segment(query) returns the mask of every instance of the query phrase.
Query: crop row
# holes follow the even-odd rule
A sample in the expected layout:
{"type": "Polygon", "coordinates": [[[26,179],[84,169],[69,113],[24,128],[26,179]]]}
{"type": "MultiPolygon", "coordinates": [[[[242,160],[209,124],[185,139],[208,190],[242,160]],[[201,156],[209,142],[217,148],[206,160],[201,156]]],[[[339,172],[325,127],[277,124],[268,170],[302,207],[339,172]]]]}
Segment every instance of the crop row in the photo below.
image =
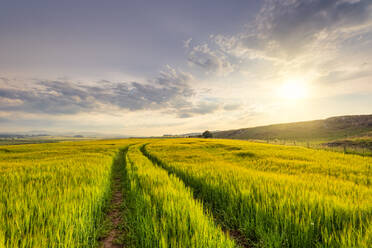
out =
{"type": "MultiPolygon", "coordinates": [[[[351,180],[347,180],[347,171],[340,177],[323,173],[322,169],[327,170],[327,166],[319,164],[317,170],[311,170],[317,166],[310,167],[306,172],[306,163],[297,162],[298,167],[305,163],[305,168],[298,170],[294,164],[288,163],[294,168],[289,171],[278,171],[274,160],[265,159],[261,152],[250,152],[261,149],[271,155],[277,153],[281,158],[280,163],[283,159],[283,152],[278,152],[274,146],[260,145],[252,145],[245,147],[246,142],[224,142],[218,140],[218,144],[204,141],[184,143],[180,140],[166,140],[147,145],[142,150],[150,159],[181,179],[189,186],[193,188],[195,196],[203,201],[212,211],[216,217],[230,229],[240,231],[254,244],[265,247],[368,247],[372,242],[372,231],[371,224],[372,217],[371,190],[367,183],[356,184],[358,171],[351,174],[356,175],[351,180]],[[242,161],[242,155],[254,165],[261,164],[264,170],[249,167],[249,162],[242,161]],[[224,153],[215,151],[217,146],[225,149],[224,153]],[[231,157],[232,153],[236,153],[236,160],[231,157]]],[[[297,148],[297,152],[291,155],[317,157],[316,151],[297,148]]],[[[360,173],[361,183],[370,180],[364,173],[360,173]]],[[[367,170],[370,168],[360,168],[361,172],[367,170]]],[[[329,168],[339,166],[330,164],[329,168]]],[[[345,156],[340,153],[336,156],[345,156]]]]}
{"type": "Polygon", "coordinates": [[[229,239],[214,222],[208,213],[204,212],[201,203],[193,199],[193,196],[189,189],[175,176],[169,176],[167,172],[163,169],[153,165],[139,150],[140,145],[129,146],[126,158],[126,179],[129,185],[128,206],[131,211],[128,217],[131,224],[131,229],[134,239],[133,243],[135,247],[151,248],[156,247],[220,247],[222,248],[235,247],[234,242],[229,239]]]}
{"type": "Polygon", "coordinates": [[[0,247],[14,248],[31,247],[66,247],[70,248],[77,247],[92,247],[96,245],[99,227],[104,217],[104,209],[110,194],[112,160],[119,147],[127,146],[128,141],[106,141],[84,142],[70,142],[55,144],[21,145],[17,146],[6,146],[0,150],[0,247]]]}
{"type": "Polygon", "coordinates": [[[127,209],[126,214],[127,247],[237,247],[235,241],[221,230],[217,223],[252,247],[368,247],[372,242],[372,219],[371,158],[293,147],[278,146],[237,141],[194,139],[176,139],[152,140],[114,140],[31,145],[5,146],[0,149],[0,247],[95,247],[111,190],[113,167],[122,176],[125,189],[124,201],[127,209]]]}

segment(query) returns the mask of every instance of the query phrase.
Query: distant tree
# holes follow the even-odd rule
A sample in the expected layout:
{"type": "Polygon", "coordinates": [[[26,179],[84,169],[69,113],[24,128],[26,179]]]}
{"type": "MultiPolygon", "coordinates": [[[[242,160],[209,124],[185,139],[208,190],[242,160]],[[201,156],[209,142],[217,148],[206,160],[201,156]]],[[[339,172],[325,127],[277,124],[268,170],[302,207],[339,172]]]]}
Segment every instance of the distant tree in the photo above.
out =
{"type": "Polygon", "coordinates": [[[203,132],[202,137],[205,138],[212,138],[213,136],[211,132],[207,130],[208,131],[203,132]]]}

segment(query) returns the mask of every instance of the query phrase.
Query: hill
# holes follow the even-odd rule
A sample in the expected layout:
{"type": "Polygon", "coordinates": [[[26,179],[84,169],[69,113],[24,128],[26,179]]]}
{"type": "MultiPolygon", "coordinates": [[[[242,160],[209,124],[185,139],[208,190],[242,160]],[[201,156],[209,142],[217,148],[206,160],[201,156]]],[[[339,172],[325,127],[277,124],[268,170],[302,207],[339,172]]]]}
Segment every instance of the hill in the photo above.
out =
{"type": "Polygon", "coordinates": [[[265,140],[269,139],[290,140],[304,141],[321,140],[325,141],[348,138],[350,137],[367,136],[372,136],[372,115],[351,115],[347,116],[342,116],[327,118],[328,119],[310,121],[289,123],[255,127],[224,131],[218,131],[213,133],[214,138],[241,139],[256,139],[265,140]]]}

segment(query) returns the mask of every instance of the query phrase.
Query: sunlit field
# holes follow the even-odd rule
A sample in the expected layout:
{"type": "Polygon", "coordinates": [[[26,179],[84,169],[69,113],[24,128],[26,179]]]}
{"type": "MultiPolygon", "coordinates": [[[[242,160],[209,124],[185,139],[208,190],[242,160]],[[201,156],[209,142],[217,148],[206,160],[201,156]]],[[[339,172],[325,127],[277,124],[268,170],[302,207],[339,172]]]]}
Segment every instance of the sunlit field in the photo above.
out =
{"type": "Polygon", "coordinates": [[[0,247],[101,247],[101,233],[109,206],[114,174],[119,174],[123,197],[121,230],[118,247],[369,247],[372,242],[372,158],[322,150],[317,150],[301,147],[256,143],[243,141],[189,138],[185,139],[132,139],[97,141],[82,141],[47,144],[0,146],[0,247]]]}
{"type": "Polygon", "coordinates": [[[203,200],[217,217],[230,229],[239,229],[254,244],[258,244],[264,247],[367,247],[372,241],[371,225],[372,209],[371,172],[372,162],[371,158],[308,149],[304,148],[261,144],[238,141],[170,140],[146,145],[146,153],[162,166],[179,177],[194,190],[196,197],[203,200]]]}
{"type": "Polygon", "coordinates": [[[119,148],[127,146],[128,140],[115,141],[89,142],[73,142],[46,144],[9,146],[0,146],[0,247],[92,247],[96,244],[98,225],[103,219],[103,210],[110,193],[110,184],[112,160],[119,148]]]}

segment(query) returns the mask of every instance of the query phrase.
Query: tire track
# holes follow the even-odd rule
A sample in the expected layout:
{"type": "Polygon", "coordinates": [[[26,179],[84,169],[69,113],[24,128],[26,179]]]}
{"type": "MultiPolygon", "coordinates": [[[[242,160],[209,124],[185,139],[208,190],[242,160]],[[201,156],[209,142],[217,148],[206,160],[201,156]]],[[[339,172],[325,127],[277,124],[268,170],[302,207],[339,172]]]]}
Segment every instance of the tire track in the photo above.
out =
{"type": "MultiPolygon", "coordinates": [[[[216,224],[220,225],[225,233],[228,233],[230,238],[235,241],[238,246],[239,247],[246,248],[250,248],[255,247],[252,241],[248,240],[245,236],[240,230],[236,230],[230,229],[217,217],[215,217],[219,215],[212,209],[206,207],[206,204],[203,204],[207,211],[213,214],[213,220],[214,220],[216,224]]],[[[186,187],[190,188],[194,192],[195,189],[189,184],[186,182],[176,173],[172,171],[166,166],[156,157],[150,154],[146,149],[146,146],[150,143],[148,143],[141,146],[140,150],[143,155],[151,161],[154,165],[159,167],[163,169],[168,172],[169,175],[173,175],[183,182],[186,187]]],[[[204,199],[203,199],[199,197],[198,198],[196,194],[193,194],[195,200],[199,200],[204,203],[205,203],[204,199]]]]}
{"type": "Polygon", "coordinates": [[[118,248],[127,247],[122,243],[124,242],[123,237],[125,237],[126,233],[124,229],[125,222],[124,219],[125,211],[123,205],[125,204],[123,184],[124,182],[124,177],[123,172],[125,164],[125,158],[128,148],[125,148],[119,152],[114,161],[113,167],[112,186],[112,195],[109,207],[106,216],[106,220],[108,228],[106,235],[100,239],[101,243],[101,248],[118,248]]]}

